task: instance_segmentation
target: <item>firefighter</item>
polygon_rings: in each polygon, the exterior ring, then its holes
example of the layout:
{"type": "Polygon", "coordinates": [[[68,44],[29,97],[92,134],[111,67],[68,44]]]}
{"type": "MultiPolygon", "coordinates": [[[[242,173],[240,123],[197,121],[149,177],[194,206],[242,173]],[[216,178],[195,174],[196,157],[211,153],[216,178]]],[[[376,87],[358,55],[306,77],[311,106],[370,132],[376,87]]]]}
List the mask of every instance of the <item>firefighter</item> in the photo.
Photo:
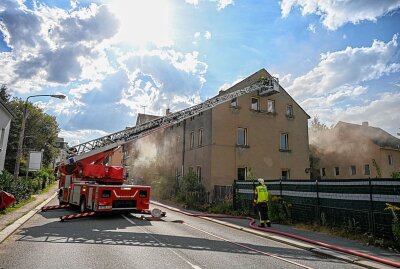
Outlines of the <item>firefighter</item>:
{"type": "Polygon", "coordinates": [[[258,179],[259,185],[255,187],[254,200],[253,204],[257,207],[260,219],[260,223],[259,227],[265,227],[266,223],[268,227],[272,227],[268,216],[268,191],[263,179],[261,178],[258,179]]]}

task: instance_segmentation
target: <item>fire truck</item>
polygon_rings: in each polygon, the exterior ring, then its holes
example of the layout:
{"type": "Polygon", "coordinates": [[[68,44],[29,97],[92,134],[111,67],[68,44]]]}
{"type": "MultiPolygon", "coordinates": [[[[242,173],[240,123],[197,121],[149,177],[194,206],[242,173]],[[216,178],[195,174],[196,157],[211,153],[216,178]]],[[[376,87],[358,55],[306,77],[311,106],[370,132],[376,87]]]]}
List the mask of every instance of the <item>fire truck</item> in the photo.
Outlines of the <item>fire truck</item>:
{"type": "Polygon", "coordinates": [[[128,128],[118,132],[71,147],[68,151],[69,157],[62,164],[58,166],[59,180],[59,191],[58,196],[60,205],[66,205],[78,207],[81,213],[88,211],[93,212],[107,212],[118,211],[141,212],[148,210],[150,202],[150,186],[126,185],[125,183],[123,167],[111,166],[105,165],[105,161],[117,148],[122,146],[127,143],[141,138],[159,130],[173,125],[223,103],[246,94],[257,91],[259,95],[271,95],[279,92],[279,83],[277,78],[273,77],[263,78],[250,86],[234,91],[227,91],[192,107],[128,128]]]}

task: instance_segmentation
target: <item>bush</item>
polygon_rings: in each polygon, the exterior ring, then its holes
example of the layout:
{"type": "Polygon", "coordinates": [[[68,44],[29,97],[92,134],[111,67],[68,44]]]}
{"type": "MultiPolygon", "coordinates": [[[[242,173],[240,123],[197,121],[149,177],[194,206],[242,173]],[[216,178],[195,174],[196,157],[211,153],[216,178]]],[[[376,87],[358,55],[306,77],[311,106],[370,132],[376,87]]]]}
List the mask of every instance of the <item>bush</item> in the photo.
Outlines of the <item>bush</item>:
{"type": "Polygon", "coordinates": [[[13,194],[16,199],[18,203],[30,197],[30,190],[28,184],[29,183],[24,180],[14,180],[14,176],[10,173],[6,171],[3,171],[0,176],[0,190],[13,194]]]}
{"type": "Polygon", "coordinates": [[[394,238],[395,242],[400,245],[400,220],[397,214],[397,212],[400,212],[400,207],[398,207],[389,203],[386,203],[386,207],[385,210],[390,210],[393,216],[392,227],[392,231],[394,238]]]}
{"type": "Polygon", "coordinates": [[[290,210],[291,204],[288,203],[280,197],[276,196],[272,196],[269,202],[269,216],[271,220],[272,221],[278,223],[290,223],[291,221],[291,215],[290,210]]]}

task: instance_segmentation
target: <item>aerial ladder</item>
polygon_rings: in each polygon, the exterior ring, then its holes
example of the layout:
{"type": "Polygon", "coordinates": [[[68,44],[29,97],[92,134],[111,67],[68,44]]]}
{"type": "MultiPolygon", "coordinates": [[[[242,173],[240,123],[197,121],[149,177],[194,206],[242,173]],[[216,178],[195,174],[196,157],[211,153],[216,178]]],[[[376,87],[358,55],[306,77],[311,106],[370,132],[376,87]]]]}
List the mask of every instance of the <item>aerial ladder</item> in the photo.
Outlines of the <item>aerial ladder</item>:
{"type": "MultiPolygon", "coordinates": [[[[238,90],[220,94],[199,104],[183,110],[113,133],[69,148],[67,152],[69,156],[58,168],[59,178],[59,197],[60,207],[47,207],[42,210],[47,210],[64,207],[69,205],[78,207],[81,213],[75,217],[90,216],[97,212],[127,211],[132,212],[148,212],[150,202],[150,186],[129,185],[124,184],[123,167],[107,166],[103,164],[108,156],[112,154],[117,148],[125,144],[139,139],[159,130],[173,125],[223,103],[249,93],[258,91],[258,95],[270,95],[280,92],[278,78],[272,77],[262,78],[254,84],[238,90]]],[[[72,218],[76,215],[64,216],[66,220],[72,218]]]]}

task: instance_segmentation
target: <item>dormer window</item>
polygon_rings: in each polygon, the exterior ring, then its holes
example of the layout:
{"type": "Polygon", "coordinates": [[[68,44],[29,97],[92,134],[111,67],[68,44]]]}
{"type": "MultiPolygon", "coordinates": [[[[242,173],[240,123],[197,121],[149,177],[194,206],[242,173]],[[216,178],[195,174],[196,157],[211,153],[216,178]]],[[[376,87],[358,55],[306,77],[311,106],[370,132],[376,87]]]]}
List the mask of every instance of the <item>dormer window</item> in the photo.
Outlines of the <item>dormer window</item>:
{"type": "Polygon", "coordinates": [[[237,98],[233,98],[231,101],[230,106],[233,107],[237,107],[238,106],[238,102],[237,98]]]}

